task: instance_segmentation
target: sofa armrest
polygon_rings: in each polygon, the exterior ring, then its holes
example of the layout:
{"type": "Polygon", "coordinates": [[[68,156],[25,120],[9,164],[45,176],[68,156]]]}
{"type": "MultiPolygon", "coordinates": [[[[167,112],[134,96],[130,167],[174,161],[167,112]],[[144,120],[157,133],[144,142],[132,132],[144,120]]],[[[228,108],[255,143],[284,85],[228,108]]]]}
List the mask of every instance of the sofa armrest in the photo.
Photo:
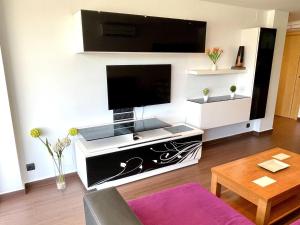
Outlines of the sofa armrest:
{"type": "Polygon", "coordinates": [[[118,192],[115,188],[109,188],[107,189],[101,190],[88,193],[84,196],[84,207],[85,213],[86,225],[143,225],[137,218],[126,202],[118,192]]]}

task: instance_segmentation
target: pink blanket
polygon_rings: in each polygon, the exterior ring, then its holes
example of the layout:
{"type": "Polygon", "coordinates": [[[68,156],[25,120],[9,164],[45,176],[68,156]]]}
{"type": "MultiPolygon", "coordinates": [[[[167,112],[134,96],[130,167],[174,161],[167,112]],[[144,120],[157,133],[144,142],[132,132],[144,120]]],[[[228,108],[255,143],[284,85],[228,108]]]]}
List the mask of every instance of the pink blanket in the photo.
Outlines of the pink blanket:
{"type": "Polygon", "coordinates": [[[154,194],[129,201],[128,203],[139,219],[144,225],[252,225],[254,224],[237,212],[221,200],[216,197],[196,183],[191,183],[162,191],[154,194]]]}

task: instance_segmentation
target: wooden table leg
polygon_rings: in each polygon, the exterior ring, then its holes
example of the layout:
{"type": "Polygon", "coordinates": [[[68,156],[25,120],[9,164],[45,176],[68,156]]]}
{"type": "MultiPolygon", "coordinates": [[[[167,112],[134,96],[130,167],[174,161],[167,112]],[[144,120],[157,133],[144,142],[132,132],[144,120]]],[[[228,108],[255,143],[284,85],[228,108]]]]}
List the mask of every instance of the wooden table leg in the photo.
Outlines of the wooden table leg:
{"type": "Polygon", "coordinates": [[[211,192],[218,197],[222,196],[221,195],[221,185],[218,183],[217,176],[216,174],[212,173],[211,184],[211,192]]]}
{"type": "Polygon", "coordinates": [[[270,215],[271,206],[270,202],[260,199],[258,202],[257,208],[256,219],[256,224],[259,225],[264,225],[268,224],[269,219],[270,215]]]}

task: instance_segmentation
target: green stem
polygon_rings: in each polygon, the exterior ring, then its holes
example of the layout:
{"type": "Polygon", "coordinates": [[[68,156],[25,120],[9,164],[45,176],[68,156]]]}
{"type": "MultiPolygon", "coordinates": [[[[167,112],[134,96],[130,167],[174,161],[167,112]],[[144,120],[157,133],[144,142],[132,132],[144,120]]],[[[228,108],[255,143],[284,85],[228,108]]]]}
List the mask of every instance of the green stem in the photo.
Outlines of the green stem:
{"type": "Polygon", "coordinates": [[[52,158],[53,161],[58,172],[58,178],[59,182],[63,182],[64,180],[63,170],[62,163],[62,159],[61,161],[62,155],[62,151],[59,155],[59,153],[55,153],[57,154],[57,162],[52,151],[49,145],[47,138],[46,137],[46,141],[45,142],[42,138],[38,137],[40,141],[44,144],[52,158]]]}
{"type": "Polygon", "coordinates": [[[59,171],[59,166],[56,161],[53,155],[52,158],[58,171],[59,171]]]}
{"type": "Polygon", "coordinates": [[[38,137],[41,142],[45,145],[47,144],[39,137],[38,137]]]}
{"type": "Polygon", "coordinates": [[[58,181],[60,182],[64,182],[64,176],[63,171],[62,158],[58,158],[57,161],[58,159],[58,181]]]}

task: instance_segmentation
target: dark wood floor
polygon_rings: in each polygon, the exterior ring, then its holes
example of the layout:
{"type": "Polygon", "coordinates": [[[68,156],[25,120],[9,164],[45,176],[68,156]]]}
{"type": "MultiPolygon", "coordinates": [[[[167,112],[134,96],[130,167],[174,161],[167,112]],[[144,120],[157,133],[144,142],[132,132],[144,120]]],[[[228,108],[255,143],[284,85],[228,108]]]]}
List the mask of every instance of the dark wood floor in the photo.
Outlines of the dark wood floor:
{"type": "MultiPolygon", "coordinates": [[[[221,164],[243,157],[278,146],[295,152],[300,153],[300,122],[283,118],[275,117],[274,130],[272,135],[258,136],[260,137],[250,135],[237,138],[213,145],[204,148],[201,160],[199,164],[150,178],[121,186],[118,189],[125,199],[131,199],[181,184],[189,182],[197,182],[208,189],[210,185],[210,168],[217,165],[221,164]]],[[[67,179],[68,185],[67,189],[64,193],[56,191],[54,183],[34,186],[30,189],[29,194],[2,198],[0,200],[0,225],[62,225],[84,225],[84,219],[82,199],[85,192],[77,176],[72,176],[67,179]]],[[[249,203],[230,192],[225,190],[224,199],[227,202],[233,207],[247,215],[254,207],[249,203]],[[239,204],[248,204],[249,208],[239,207],[239,204]]],[[[300,210],[288,216],[276,224],[288,224],[296,218],[300,217],[300,210]]]]}

